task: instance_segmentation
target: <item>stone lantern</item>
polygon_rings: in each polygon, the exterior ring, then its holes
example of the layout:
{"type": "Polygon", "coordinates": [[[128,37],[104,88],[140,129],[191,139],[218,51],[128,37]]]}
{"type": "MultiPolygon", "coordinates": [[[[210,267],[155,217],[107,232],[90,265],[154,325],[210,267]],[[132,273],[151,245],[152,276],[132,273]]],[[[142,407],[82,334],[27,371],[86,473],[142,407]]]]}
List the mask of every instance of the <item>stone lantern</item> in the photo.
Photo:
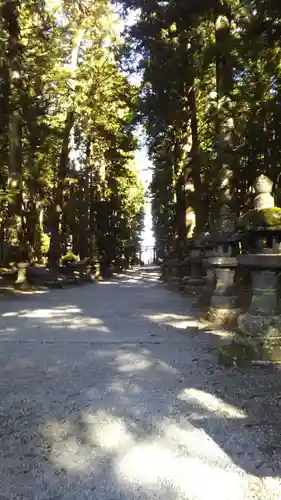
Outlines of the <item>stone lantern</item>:
{"type": "Polygon", "coordinates": [[[200,240],[200,244],[202,252],[202,264],[204,272],[204,280],[201,292],[193,303],[193,307],[198,307],[200,308],[209,306],[210,302],[211,296],[215,287],[215,277],[214,270],[208,266],[208,258],[213,256],[213,243],[212,236],[210,232],[206,232],[201,235],[200,240]]]}
{"type": "Polygon", "coordinates": [[[189,267],[190,273],[186,281],[185,291],[188,295],[197,296],[201,293],[202,287],[204,285],[205,277],[205,273],[202,260],[202,249],[200,240],[197,236],[197,239],[194,239],[190,245],[190,249],[189,256],[185,260],[185,265],[189,267]]]}
{"type": "Polygon", "coordinates": [[[188,283],[188,279],[190,278],[191,272],[191,263],[189,257],[189,255],[192,249],[192,242],[191,240],[187,240],[182,255],[182,259],[180,263],[179,276],[179,290],[183,292],[184,292],[188,283]]]}
{"type": "Polygon", "coordinates": [[[234,323],[239,312],[236,306],[236,299],[234,283],[234,278],[237,265],[236,256],[239,250],[238,243],[238,238],[236,234],[234,224],[231,215],[229,205],[223,205],[220,210],[219,229],[213,233],[212,237],[213,243],[213,255],[205,259],[205,265],[208,270],[215,275],[215,286],[210,300],[210,304],[207,313],[201,320],[203,322],[207,321],[214,324],[218,324],[228,326],[234,323]]]}
{"type": "Polygon", "coordinates": [[[250,270],[252,287],[252,295],[251,302],[246,311],[238,317],[238,331],[233,343],[223,348],[221,352],[221,358],[222,362],[242,364],[254,361],[262,362],[271,361],[281,361],[281,314],[278,278],[281,268],[281,252],[280,248],[281,238],[281,208],[275,207],[272,193],[272,183],[267,177],[262,175],[256,180],[255,187],[256,195],[254,203],[254,209],[245,214],[242,219],[242,224],[249,250],[248,254],[237,256],[238,264],[244,268],[250,270]]]}

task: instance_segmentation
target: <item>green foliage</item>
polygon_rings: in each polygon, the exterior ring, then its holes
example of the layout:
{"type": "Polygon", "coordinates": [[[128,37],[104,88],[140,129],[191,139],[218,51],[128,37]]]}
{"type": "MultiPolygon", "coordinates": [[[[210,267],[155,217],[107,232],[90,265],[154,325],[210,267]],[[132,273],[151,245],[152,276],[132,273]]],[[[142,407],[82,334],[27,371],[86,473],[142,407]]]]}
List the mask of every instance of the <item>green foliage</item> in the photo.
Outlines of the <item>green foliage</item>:
{"type": "Polygon", "coordinates": [[[61,261],[63,265],[66,265],[75,263],[79,261],[80,259],[79,255],[74,254],[72,251],[68,251],[66,254],[61,257],[61,261]]]}
{"type": "Polygon", "coordinates": [[[192,1],[175,0],[167,2],[136,0],[123,0],[124,9],[139,8],[139,15],[128,36],[129,61],[138,60],[143,75],[139,113],[146,130],[150,156],[153,166],[152,195],[154,226],[159,256],[185,240],[184,214],[187,207],[191,206],[195,210],[197,231],[208,230],[215,220],[220,205],[227,202],[237,216],[252,206],[249,191],[258,175],[265,174],[273,181],[274,189],[278,188],[280,176],[281,140],[281,67],[280,63],[281,49],[280,27],[281,23],[281,5],[277,2],[257,2],[253,0],[216,1],[212,0],[192,1]]]}
{"type": "Polygon", "coordinates": [[[128,242],[137,242],[141,231],[140,221],[143,203],[143,190],[132,162],[137,145],[134,133],[134,119],[138,90],[122,73],[119,60],[120,41],[114,13],[109,0],[98,0],[94,2],[83,0],[52,2],[45,0],[17,0],[17,2],[2,2],[0,6],[0,68],[0,220],[2,236],[8,243],[16,243],[23,250],[28,248],[30,259],[40,260],[48,253],[50,265],[57,266],[61,257],[71,245],[74,256],[97,258],[104,255],[109,263],[119,256],[128,242]]]}
{"type": "Polygon", "coordinates": [[[245,230],[250,230],[267,229],[281,229],[281,208],[277,207],[270,208],[258,210],[256,209],[250,210],[240,218],[239,226],[245,230]]]}
{"type": "Polygon", "coordinates": [[[40,254],[44,256],[45,256],[48,254],[50,246],[50,236],[47,234],[42,232],[40,240],[40,254]]]}

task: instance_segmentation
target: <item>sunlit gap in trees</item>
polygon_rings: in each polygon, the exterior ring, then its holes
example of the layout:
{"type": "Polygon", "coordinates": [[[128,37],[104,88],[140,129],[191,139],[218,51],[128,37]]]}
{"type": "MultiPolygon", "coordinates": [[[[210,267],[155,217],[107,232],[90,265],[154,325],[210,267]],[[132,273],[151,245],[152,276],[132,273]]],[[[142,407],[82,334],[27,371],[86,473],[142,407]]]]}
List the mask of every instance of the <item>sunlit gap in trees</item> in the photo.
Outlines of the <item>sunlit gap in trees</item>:
{"type": "MultiPolygon", "coordinates": [[[[137,135],[139,142],[139,148],[135,154],[135,160],[138,171],[145,190],[144,226],[142,235],[141,250],[141,259],[146,264],[152,263],[154,255],[153,254],[153,249],[155,242],[155,240],[152,228],[152,210],[149,192],[151,180],[152,180],[152,165],[148,157],[147,150],[145,143],[145,131],[140,125],[137,130],[137,135]]],[[[136,85],[140,85],[142,78],[142,72],[139,67],[140,57],[134,54],[134,60],[130,61],[132,63],[128,69],[127,68],[123,70],[131,83],[136,85]]],[[[131,11],[123,18],[121,9],[120,16],[120,23],[124,30],[135,24],[140,13],[140,11],[131,11]]]]}
{"type": "MultiPolygon", "coordinates": [[[[148,194],[149,187],[151,182],[151,165],[148,158],[145,143],[145,133],[143,128],[139,126],[136,131],[136,135],[139,141],[139,148],[135,153],[135,163],[146,193],[145,202],[144,226],[142,236],[142,260],[146,263],[150,263],[153,259],[153,254],[154,238],[152,230],[152,226],[151,203],[148,194]]],[[[136,23],[136,22],[141,11],[133,10],[125,13],[122,5],[115,5],[112,12],[111,27],[114,31],[116,37],[117,43],[125,41],[126,30],[136,23]]],[[[142,79],[142,71],[140,68],[141,55],[134,53],[129,62],[126,60],[122,61],[122,66],[121,71],[128,79],[132,85],[140,86],[142,79]]],[[[89,46],[94,42],[86,37],[77,48],[76,56],[74,61],[73,56],[66,60],[64,65],[61,69],[67,72],[71,71],[70,82],[74,88],[76,83],[75,78],[76,71],[83,61],[84,55],[84,48],[89,46]]],[[[84,160],[86,153],[81,146],[77,146],[74,135],[74,128],[70,133],[70,144],[69,159],[73,170],[79,171],[84,160]]],[[[63,0],[47,0],[48,9],[52,12],[55,17],[58,24],[64,27],[68,22],[68,18],[64,15],[63,4],[63,0]]],[[[112,38],[102,41],[103,45],[111,44],[112,38]]]]}
{"type": "Polygon", "coordinates": [[[136,165],[142,182],[145,190],[144,223],[141,246],[141,257],[142,261],[146,264],[151,264],[153,261],[153,257],[154,237],[152,227],[152,211],[151,202],[149,194],[150,185],[152,178],[152,166],[148,157],[146,148],[144,144],[144,131],[140,126],[138,130],[138,134],[140,145],[140,149],[136,151],[135,156],[136,165]]]}

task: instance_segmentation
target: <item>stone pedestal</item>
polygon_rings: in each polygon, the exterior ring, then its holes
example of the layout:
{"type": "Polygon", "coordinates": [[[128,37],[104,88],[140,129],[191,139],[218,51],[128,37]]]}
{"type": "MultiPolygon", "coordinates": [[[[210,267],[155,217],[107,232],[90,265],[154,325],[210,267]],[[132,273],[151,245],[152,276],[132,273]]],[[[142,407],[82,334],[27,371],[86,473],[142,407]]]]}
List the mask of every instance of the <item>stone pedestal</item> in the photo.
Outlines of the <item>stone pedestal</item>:
{"type": "Polygon", "coordinates": [[[172,262],[171,263],[170,271],[171,273],[169,279],[169,286],[170,286],[174,289],[178,290],[180,279],[180,262],[178,258],[174,258],[172,262]]]}
{"type": "Polygon", "coordinates": [[[204,280],[201,290],[201,293],[193,304],[193,306],[201,308],[209,307],[211,298],[215,287],[215,276],[214,269],[208,266],[208,259],[214,255],[214,251],[212,237],[210,233],[203,233],[201,240],[201,245],[203,256],[202,261],[204,280]]]}
{"type": "Polygon", "coordinates": [[[281,315],[280,300],[278,292],[278,274],[281,269],[281,254],[254,254],[252,255],[245,255],[240,257],[240,264],[247,266],[251,269],[252,279],[252,300],[248,311],[238,317],[238,332],[235,341],[242,349],[246,347],[249,352],[249,356],[255,361],[281,361],[281,315]]]}
{"type": "Polygon", "coordinates": [[[237,262],[235,257],[223,256],[218,256],[216,257],[212,257],[208,259],[206,264],[210,270],[214,272],[216,280],[216,285],[210,300],[210,306],[205,316],[200,320],[210,322],[213,324],[229,326],[234,324],[239,313],[239,310],[236,306],[236,302],[237,298],[235,293],[234,284],[234,279],[237,262]]]}
{"type": "Polygon", "coordinates": [[[208,265],[208,258],[204,258],[202,262],[205,270],[206,275],[205,278],[204,285],[202,288],[202,292],[196,304],[199,307],[209,307],[211,302],[211,298],[214,292],[216,285],[216,279],[214,269],[208,265]]]}
{"type": "Polygon", "coordinates": [[[162,279],[170,285],[173,286],[177,283],[179,279],[178,272],[178,258],[174,256],[172,256],[165,260],[165,261],[162,265],[162,279]]]}
{"type": "Polygon", "coordinates": [[[17,278],[14,284],[16,288],[24,288],[26,285],[27,287],[27,271],[29,264],[27,263],[18,263],[17,266],[17,278]]]}
{"type": "Polygon", "coordinates": [[[211,323],[215,325],[228,326],[232,325],[236,320],[238,312],[236,305],[236,297],[234,289],[234,279],[237,263],[235,255],[238,253],[238,241],[232,215],[230,209],[227,205],[223,205],[220,210],[220,218],[212,234],[213,248],[213,255],[208,258],[205,263],[209,273],[209,279],[212,280],[212,272],[215,276],[215,287],[211,296],[207,313],[199,321],[211,323]]]}
{"type": "Polygon", "coordinates": [[[187,284],[185,288],[185,292],[189,295],[194,295],[200,293],[204,284],[204,272],[201,253],[200,249],[193,249],[190,256],[186,260],[190,266],[190,275],[187,280],[187,284]]]}
{"type": "Polygon", "coordinates": [[[188,256],[185,256],[183,260],[180,264],[180,276],[179,287],[180,291],[184,291],[188,283],[188,279],[190,278],[191,272],[191,264],[188,256]]]}

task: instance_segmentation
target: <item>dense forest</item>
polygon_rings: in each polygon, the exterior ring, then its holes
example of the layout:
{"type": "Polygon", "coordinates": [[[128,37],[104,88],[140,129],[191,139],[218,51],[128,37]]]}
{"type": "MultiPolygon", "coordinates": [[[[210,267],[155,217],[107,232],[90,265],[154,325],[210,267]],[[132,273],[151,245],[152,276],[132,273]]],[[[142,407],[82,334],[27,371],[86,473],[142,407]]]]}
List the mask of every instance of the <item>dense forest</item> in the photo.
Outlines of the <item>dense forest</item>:
{"type": "Polygon", "coordinates": [[[149,157],[153,165],[153,177],[151,185],[153,219],[158,258],[183,247],[187,236],[186,212],[195,210],[197,234],[207,230],[216,218],[222,204],[227,203],[236,217],[251,203],[251,190],[256,176],[264,172],[273,181],[275,198],[278,204],[281,148],[281,7],[278,0],[124,0],[117,2],[106,0],[1,0],[0,34],[1,56],[0,90],[0,233],[0,265],[13,261],[47,262],[54,269],[64,260],[77,258],[103,262],[106,267],[123,259],[133,259],[139,246],[143,221],[144,192],[134,160],[134,153],[138,147],[136,127],[141,122],[146,134],[149,157]],[[121,33],[119,20],[133,14],[135,21],[121,33]],[[141,84],[131,84],[130,72],[141,76],[141,84]]]}
{"type": "Polygon", "coordinates": [[[216,218],[221,205],[226,203],[230,206],[234,219],[251,204],[251,191],[255,178],[262,173],[268,175],[273,182],[276,202],[280,200],[279,187],[281,148],[281,5],[277,0],[122,0],[126,10],[134,9],[138,14],[136,22],[127,32],[127,57],[135,70],[141,71],[143,76],[140,97],[139,115],[146,129],[149,153],[153,166],[152,197],[154,226],[158,256],[162,257],[168,252],[182,248],[187,235],[186,210],[193,209],[195,213],[197,233],[207,230],[216,218]]]}
{"type": "Polygon", "coordinates": [[[46,263],[52,268],[57,268],[61,262],[87,258],[109,265],[125,258],[133,259],[139,244],[143,215],[143,189],[133,157],[138,146],[135,131],[138,88],[130,83],[120,65],[121,44],[120,25],[113,7],[108,0],[1,0],[0,5],[0,216],[0,262],[3,267],[12,262],[46,263]]]}

